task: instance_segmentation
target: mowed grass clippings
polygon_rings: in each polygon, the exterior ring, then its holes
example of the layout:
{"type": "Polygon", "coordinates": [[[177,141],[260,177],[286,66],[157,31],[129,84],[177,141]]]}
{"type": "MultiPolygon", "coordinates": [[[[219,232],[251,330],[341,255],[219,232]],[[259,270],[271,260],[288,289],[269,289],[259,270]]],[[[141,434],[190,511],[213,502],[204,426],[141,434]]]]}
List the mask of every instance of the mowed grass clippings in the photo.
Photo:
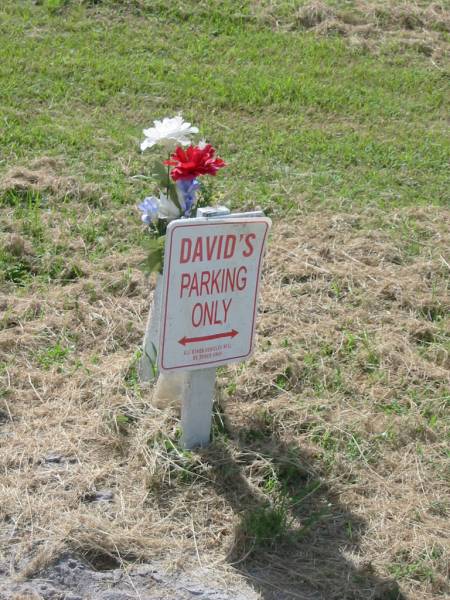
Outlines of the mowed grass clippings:
{"type": "MultiPolygon", "coordinates": [[[[335,36],[345,38],[350,45],[362,47],[373,52],[389,52],[393,47],[398,51],[410,49],[439,61],[448,57],[450,24],[450,6],[447,0],[436,2],[421,0],[415,2],[384,0],[373,2],[365,0],[348,0],[344,3],[333,0],[301,0],[294,2],[290,0],[248,0],[237,3],[232,0],[226,2],[213,0],[167,4],[162,1],[133,0],[127,4],[128,9],[170,20],[205,18],[220,26],[227,21],[237,24],[261,27],[270,27],[273,31],[290,32],[311,32],[319,36],[335,36]]],[[[125,3],[121,2],[114,5],[123,7],[125,3]]]]}
{"type": "MultiPolygon", "coordinates": [[[[101,571],[127,561],[163,559],[173,568],[188,562],[219,565],[231,577],[244,577],[266,598],[414,598],[434,599],[448,595],[448,530],[449,279],[448,142],[445,132],[445,59],[406,47],[355,48],[350,39],[322,36],[244,16],[267,6],[245,4],[221,17],[214,2],[163,6],[138,3],[45,2],[34,6],[7,2],[2,14],[5,133],[2,143],[0,278],[0,432],[2,475],[0,480],[1,562],[19,577],[31,576],[65,549],[79,553],[101,571]],[[154,185],[147,177],[148,161],[137,152],[140,130],[152,118],[175,112],[174,106],[199,123],[229,163],[228,176],[215,180],[215,197],[238,208],[266,204],[275,221],[264,273],[256,353],[248,363],[219,370],[212,447],[195,453],[180,450],[178,407],[154,408],[151,387],[138,384],[136,367],[154,282],[138,268],[145,254],[136,202],[154,185]],[[190,62],[175,60],[180,50],[190,62]]],[[[286,10],[282,1],[269,10],[286,10]]],[[[413,11],[432,6],[415,3],[413,11]]],[[[342,10],[329,2],[327,11],[342,10]]]]}

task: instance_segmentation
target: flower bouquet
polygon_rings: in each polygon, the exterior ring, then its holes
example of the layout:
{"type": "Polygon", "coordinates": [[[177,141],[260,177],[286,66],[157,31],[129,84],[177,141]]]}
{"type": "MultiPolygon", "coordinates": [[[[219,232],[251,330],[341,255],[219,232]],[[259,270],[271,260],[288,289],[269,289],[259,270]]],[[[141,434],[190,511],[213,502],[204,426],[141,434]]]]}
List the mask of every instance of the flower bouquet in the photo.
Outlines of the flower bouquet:
{"type": "Polygon", "coordinates": [[[216,175],[219,169],[226,166],[225,162],[215,155],[215,149],[203,139],[196,145],[192,145],[190,137],[199,132],[198,128],[183,120],[182,115],[171,118],[165,118],[161,121],[155,120],[153,127],[143,130],[145,138],[141,145],[142,152],[159,144],[169,153],[166,160],[154,163],[153,174],[158,183],[158,196],[147,196],[138,206],[142,214],[142,220],[148,227],[149,236],[148,245],[148,255],[144,265],[148,272],[162,272],[165,238],[168,223],[173,219],[195,217],[196,209],[208,203],[209,197],[199,178],[205,175],[216,175]]]}

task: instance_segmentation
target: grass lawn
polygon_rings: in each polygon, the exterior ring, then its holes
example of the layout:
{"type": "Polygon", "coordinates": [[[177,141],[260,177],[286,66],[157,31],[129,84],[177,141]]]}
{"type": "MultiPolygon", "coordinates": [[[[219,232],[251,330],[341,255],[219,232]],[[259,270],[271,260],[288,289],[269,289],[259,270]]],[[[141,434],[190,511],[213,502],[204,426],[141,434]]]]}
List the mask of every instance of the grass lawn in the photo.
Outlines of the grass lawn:
{"type": "Polygon", "coordinates": [[[450,197],[448,115],[449,3],[317,2],[207,0],[186,2],[47,0],[35,2],[3,0],[0,7],[0,348],[0,561],[29,577],[66,547],[98,564],[108,556],[133,561],[163,556],[173,565],[181,558],[216,562],[231,577],[248,581],[264,598],[435,599],[448,594],[448,460],[450,345],[449,329],[450,197]],[[257,352],[250,362],[221,370],[212,445],[207,451],[182,452],[177,445],[179,421],[176,407],[159,410],[151,405],[152,388],[138,384],[135,366],[154,282],[141,273],[144,235],[135,205],[155,188],[148,171],[155,157],[139,150],[143,127],[179,111],[199,128],[229,165],[210,189],[215,201],[240,209],[262,206],[275,222],[265,269],[257,352]],[[105,508],[86,501],[97,489],[113,489],[115,500],[105,508]],[[49,470],[45,458],[55,452],[62,458],[49,470]]]}

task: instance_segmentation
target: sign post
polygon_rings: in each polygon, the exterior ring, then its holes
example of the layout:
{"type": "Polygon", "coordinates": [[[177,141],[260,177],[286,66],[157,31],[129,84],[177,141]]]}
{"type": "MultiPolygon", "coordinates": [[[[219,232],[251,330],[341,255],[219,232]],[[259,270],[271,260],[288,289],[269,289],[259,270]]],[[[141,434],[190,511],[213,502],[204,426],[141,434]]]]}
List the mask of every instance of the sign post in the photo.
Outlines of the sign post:
{"type": "Polygon", "coordinates": [[[157,361],[161,312],[162,278],[158,273],[155,289],[153,293],[153,299],[148,318],[146,330],[143,343],[142,356],[140,360],[138,370],[140,382],[156,380],[157,376],[157,361]]]}
{"type": "Polygon", "coordinates": [[[196,370],[187,374],[182,401],[181,412],[181,427],[182,431],[181,444],[184,448],[190,449],[199,446],[203,447],[208,445],[210,438],[216,371],[216,367],[196,370]]]}
{"type": "Polygon", "coordinates": [[[158,366],[164,376],[171,373],[186,372],[186,379],[182,404],[182,445],[187,448],[206,445],[209,441],[216,366],[246,360],[253,351],[257,303],[263,256],[271,221],[260,213],[253,213],[214,218],[204,217],[172,221],[167,228],[162,286],[158,357],[158,366]]]}

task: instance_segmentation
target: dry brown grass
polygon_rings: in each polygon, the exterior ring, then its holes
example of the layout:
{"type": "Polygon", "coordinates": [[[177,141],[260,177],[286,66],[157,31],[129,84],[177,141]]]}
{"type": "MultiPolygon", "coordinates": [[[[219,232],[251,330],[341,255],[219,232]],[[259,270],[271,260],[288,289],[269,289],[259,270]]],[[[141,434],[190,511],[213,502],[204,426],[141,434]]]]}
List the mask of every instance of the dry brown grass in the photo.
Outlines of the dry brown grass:
{"type": "Polygon", "coordinates": [[[17,167],[13,168],[6,173],[0,183],[0,195],[4,196],[8,194],[39,194],[46,193],[51,194],[56,201],[65,199],[82,200],[89,200],[100,195],[97,187],[91,184],[82,183],[74,177],[61,174],[61,170],[63,166],[63,162],[49,157],[42,157],[32,162],[29,168],[17,167]]]}
{"type": "MultiPolygon", "coordinates": [[[[0,347],[1,380],[0,413],[0,561],[19,577],[30,576],[65,548],[80,553],[101,569],[124,561],[163,559],[173,568],[185,563],[218,564],[232,576],[246,577],[264,598],[397,598],[397,581],[405,598],[443,598],[448,592],[448,490],[445,478],[449,370],[448,338],[449,212],[425,207],[387,214],[369,209],[353,215],[322,212],[275,224],[266,264],[256,353],[250,362],[229,368],[220,373],[214,443],[206,450],[186,454],[177,448],[178,413],[152,407],[152,388],[137,384],[133,357],[142,339],[152,285],[138,269],[141,251],[115,248],[125,229],[131,237],[140,227],[133,210],[115,210],[107,252],[92,259],[85,241],[70,228],[67,213],[57,210],[43,218],[48,237],[68,246],[67,256],[82,266],[82,273],[71,279],[34,278],[24,287],[2,283],[0,347]]],[[[41,260],[11,206],[3,208],[2,225],[20,246],[41,260]]],[[[95,209],[75,199],[67,202],[77,221],[100,218],[95,209]]]]}
{"type": "Polygon", "coordinates": [[[450,29],[450,8],[447,2],[399,2],[384,0],[373,2],[366,0],[359,0],[349,3],[329,3],[322,0],[314,0],[301,5],[294,11],[292,5],[282,0],[255,1],[253,10],[256,18],[261,19],[276,28],[287,30],[309,30],[321,35],[339,35],[348,38],[351,43],[364,46],[373,51],[377,51],[394,42],[397,46],[414,47],[420,52],[439,60],[448,53],[448,33],[450,29]]]}

